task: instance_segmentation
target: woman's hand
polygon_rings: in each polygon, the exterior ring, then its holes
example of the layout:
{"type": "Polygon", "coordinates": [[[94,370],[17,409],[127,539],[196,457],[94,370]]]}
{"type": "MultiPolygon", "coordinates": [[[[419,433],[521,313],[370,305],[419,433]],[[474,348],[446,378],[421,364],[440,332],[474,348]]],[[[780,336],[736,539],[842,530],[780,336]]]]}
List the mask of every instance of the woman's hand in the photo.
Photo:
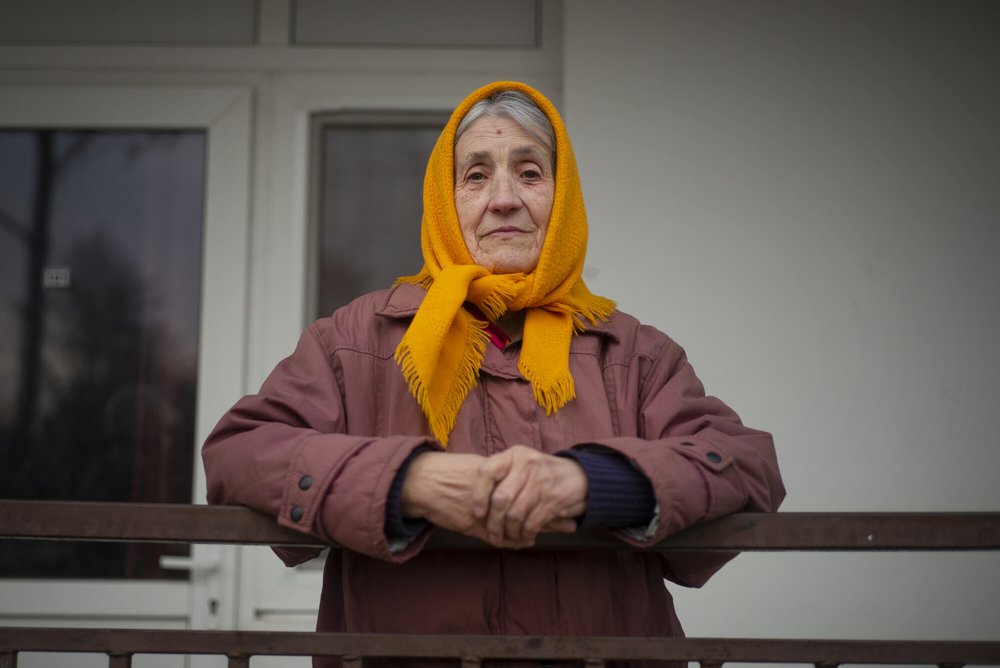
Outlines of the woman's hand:
{"type": "Polygon", "coordinates": [[[402,487],[401,502],[403,516],[420,517],[439,527],[464,534],[503,547],[516,547],[505,541],[489,541],[484,520],[495,483],[494,479],[484,474],[481,469],[488,458],[473,454],[448,454],[440,452],[427,452],[416,457],[411,463],[402,487]]]}
{"type": "MultiPolygon", "coordinates": [[[[489,480],[490,493],[488,511],[481,506],[474,507],[474,515],[485,518],[486,540],[495,546],[524,547],[534,544],[537,534],[542,531],[572,533],[577,526],[574,518],[585,513],[588,488],[588,481],[582,468],[574,460],[545,454],[525,446],[518,445],[482,461],[479,467],[479,478],[489,480]]],[[[488,485],[480,480],[479,495],[488,485]]]]}
{"type": "Polygon", "coordinates": [[[574,519],[586,510],[588,483],[582,468],[573,460],[544,454],[525,446],[518,445],[489,458],[478,455],[429,452],[416,457],[411,464],[403,485],[401,499],[403,516],[423,518],[439,527],[471,536],[498,547],[517,548],[532,546],[539,532],[573,532],[577,526],[574,519]]]}

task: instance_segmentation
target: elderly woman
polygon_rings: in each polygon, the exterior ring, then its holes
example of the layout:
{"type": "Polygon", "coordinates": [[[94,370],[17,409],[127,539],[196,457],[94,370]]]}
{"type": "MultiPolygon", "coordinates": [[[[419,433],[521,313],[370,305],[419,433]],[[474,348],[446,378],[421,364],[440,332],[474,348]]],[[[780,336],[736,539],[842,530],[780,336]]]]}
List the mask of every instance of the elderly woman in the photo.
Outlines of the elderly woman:
{"type": "MultiPolygon", "coordinates": [[[[558,112],[539,92],[518,82],[497,82],[473,92],[456,109],[432,152],[425,178],[422,231],[423,269],[384,291],[366,295],[307,328],[293,354],[278,365],[256,395],[243,398],[223,418],[203,448],[211,503],[243,504],[274,515],[280,524],[349,548],[331,553],[326,563],[318,626],[322,631],[600,636],[674,636],[682,633],[663,579],[698,587],[730,557],[634,552],[521,551],[484,547],[476,552],[423,551],[433,526],[464,533],[500,548],[530,547],[539,533],[602,527],[632,546],[648,545],[686,527],[737,511],[774,511],[784,496],[770,435],[743,426],[736,414],[718,399],[706,395],[680,347],[666,335],[615,309],[613,302],[590,293],[581,278],[587,242],[587,223],[573,151],[558,112]]],[[[278,551],[290,566],[316,553],[278,551]]]]}

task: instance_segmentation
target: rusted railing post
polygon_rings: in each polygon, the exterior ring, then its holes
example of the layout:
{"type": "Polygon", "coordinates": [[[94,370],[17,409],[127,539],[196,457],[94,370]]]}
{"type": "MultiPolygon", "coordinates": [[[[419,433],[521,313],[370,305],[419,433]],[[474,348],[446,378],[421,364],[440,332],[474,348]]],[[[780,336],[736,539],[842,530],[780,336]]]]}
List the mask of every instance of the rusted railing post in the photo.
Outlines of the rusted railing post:
{"type": "Polygon", "coordinates": [[[16,668],[17,664],[17,652],[0,652],[0,668],[16,668]]]}
{"type": "Polygon", "coordinates": [[[228,655],[228,668],[249,668],[250,662],[250,657],[247,655],[228,655]]]}

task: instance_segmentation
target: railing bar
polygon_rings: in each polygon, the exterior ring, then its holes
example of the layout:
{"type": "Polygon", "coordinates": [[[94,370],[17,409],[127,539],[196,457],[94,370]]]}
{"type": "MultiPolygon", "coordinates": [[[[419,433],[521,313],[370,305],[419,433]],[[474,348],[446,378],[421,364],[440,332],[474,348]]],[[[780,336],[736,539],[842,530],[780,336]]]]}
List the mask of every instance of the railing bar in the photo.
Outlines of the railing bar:
{"type": "MultiPolygon", "coordinates": [[[[724,517],[672,535],[647,551],[681,550],[708,551],[731,550],[1000,550],[1000,513],[742,513],[724,517]]],[[[0,536],[37,539],[238,544],[292,545],[324,547],[314,538],[280,526],[268,515],[242,507],[157,504],[0,500],[0,536]]],[[[578,535],[542,534],[535,549],[623,549],[623,544],[606,534],[594,533],[578,535]]],[[[483,544],[467,536],[436,530],[427,548],[433,549],[484,548],[483,544]]]]}
{"type": "Polygon", "coordinates": [[[228,655],[228,668],[249,668],[250,660],[250,655],[228,655]]]}
{"type": "Polygon", "coordinates": [[[131,668],[132,664],[132,653],[110,653],[108,659],[108,668],[131,668]]]}
{"type": "Polygon", "coordinates": [[[17,652],[0,652],[0,668],[17,668],[17,652]]]}
{"type": "Polygon", "coordinates": [[[602,657],[606,660],[669,660],[711,662],[852,663],[879,663],[1000,665],[1000,641],[876,641],[676,638],[613,638],[534,636],[367,634],[330,633],[106,629],[46,629],[14,627],[0,629],[0,652],[29,651],[128,653],[319,656],[354,656],[432,658],[481,657],[540,661],[557,658],[578,661],[602,657]]]}

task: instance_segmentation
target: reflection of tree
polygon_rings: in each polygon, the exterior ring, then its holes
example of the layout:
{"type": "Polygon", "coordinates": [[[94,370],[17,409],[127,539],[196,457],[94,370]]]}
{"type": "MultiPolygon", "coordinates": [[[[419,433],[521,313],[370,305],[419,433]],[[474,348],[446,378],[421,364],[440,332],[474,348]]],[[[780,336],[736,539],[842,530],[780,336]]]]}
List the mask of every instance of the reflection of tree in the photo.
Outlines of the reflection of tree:
{"type": "MultiPolygon", "coordinates": [[[[41,434],[40,463],[48,473],[45,488],[35,488],[32,492],[43,497],[86,498],[93,500],[129,499],[129,450],[137,434],[121,431],[135,428],[135,406],[123,409],[122,393],[135,386],[139,375],[141,343],[143,336],[141,279],[134,265],[120,253],[104,235],[98,234],[77,243],[67,255],[68,264],[73,267],[74,285],[72,290],[55,292],[50,295],[49,336],[45,363],[46,393],[40,426],[41,434]],[[96,466],[111,467],[112,462],[119,462],[120,472],[99,489],[89,485],[87,479],[96,466]],[[123,425],[110,425],[104,415],[113,406],[117,417],[124,418],[123,425]],[[91,487],[89,495],[78,496],[81,486],[91,487]]],[[[126,403],[135,404],[134,397],[126,403]]]]}
{"type": "MultiPolygon", "coordinates": [[[[0,427],[3,460],[0,472],[0,495],[15,498],[138,501],[189,501],[191,485],[191,449],[194,439],[195,368],[179,358],[167,324],[156,317],[158,299],[138,267],[111,234],[98,232],[77,241],[59,261],[73,268],[71,290],[45,290],[40,279],[50,255],[51,210],[60,179],[74,160],[100,139],[98,133],[55,133],[40,131],[36,142],[37,163],[32,224],[28,227],[7,219],[3,227],[24,242],[28,257],[17,402],[13,424],[0,427]]],[[[0,547],[0,576],[160,576],[155,560],[166,548],[47,543],[33,546],[0,547]]],[[[140,135],[126,147],[132,160],[150,140],[140,135]]]]}
{"type": "MultiPolygon", "coordinates": [[[[34,188],[30,220],[23,224],[5,211],[0,211],[0,229],[26,248],[28,260],[25,264],[25,284],[27,288],[23,309],[20,363],[16,396],[17,400],[11,438],[20,447],[31,447],[37,443],[37,434],[34,430],[38,410],[43,347],[47,333],[45,324],[47,295],[42,282],[45,266],[49,259],[54,204],[61,184],[78,169],[88,164],[88,157],[109,133],[86,131],[80,132],[39,130],[32,132],[35,146],[34,188]]],[[[139,160],[150,144],[176,142],[174,133],[126,133],[125,157],[132,162],[139,160]]]]}
{"type": "Polygon", "coordinates": [[[39,396],[41,360],[46,330],[45,326],[46,298],[42,278],[49,251],[53,204],[59,182],[100,135],[93,133],[61,133],[49,130],[41,130],[33,133],[35,141],[35,163],[33,203],[31,218],[28,225],[22,226],[12,217],[5,213],[0,219],[5,230],[18,241],[25,244],[27,250],[26,277],[27,294],[25,299],[21,343],[21,361],[17,394],[18,400],[12,432],[12,441],[19,447],[31,447],[37,442],[34,428],[39,396]],[[69,138],[62,147],[58,146],[60,136],[69,138]]]}
{"type": "Polygon", "coordinates": [[[36,156],[34,205],[31,224],[23,236],[28,248],[27,277],[27,290],[21,346],[22,351],[18,388],[18,398],[13,431],[14,448],[31,447],[34,441],[32,431],[37,403],[42,340],[43,335],[44,293],[41,279],[48,248],[52,194],[56,169],[52,131],[43,131],[36,134],[36,156]]]}
{"type": "MultiPolygon", "coordinates": [[[[97,233],[73,246],[66,259],[73,268],[73,289],[50,293],[46,318],[50,333],[45,347],[38,435],[41,446],[28,449],[14,448],[19,465],[5,473],[7,492],[13,497],[119,501],[187,501],[190,493],[190,446],[193,441],[194,369],[184,368],[169,356],[170,338],[165,326],[152,319],[150,297],[143,294],[141,273],[105,234],[97,233]]],[[[79,545],[70,561],[65,559],[59,545],[33,547],[31,572],[56,569],[61,576],[146,575],[157,573],[156,558],[164,549],[131,548],[121,545],[79,545]],[[37,562],[40,551],[51,562],[46,566],[37,562]]],[[[0,572],[22,569],[0,558],[0,572]]]]}

